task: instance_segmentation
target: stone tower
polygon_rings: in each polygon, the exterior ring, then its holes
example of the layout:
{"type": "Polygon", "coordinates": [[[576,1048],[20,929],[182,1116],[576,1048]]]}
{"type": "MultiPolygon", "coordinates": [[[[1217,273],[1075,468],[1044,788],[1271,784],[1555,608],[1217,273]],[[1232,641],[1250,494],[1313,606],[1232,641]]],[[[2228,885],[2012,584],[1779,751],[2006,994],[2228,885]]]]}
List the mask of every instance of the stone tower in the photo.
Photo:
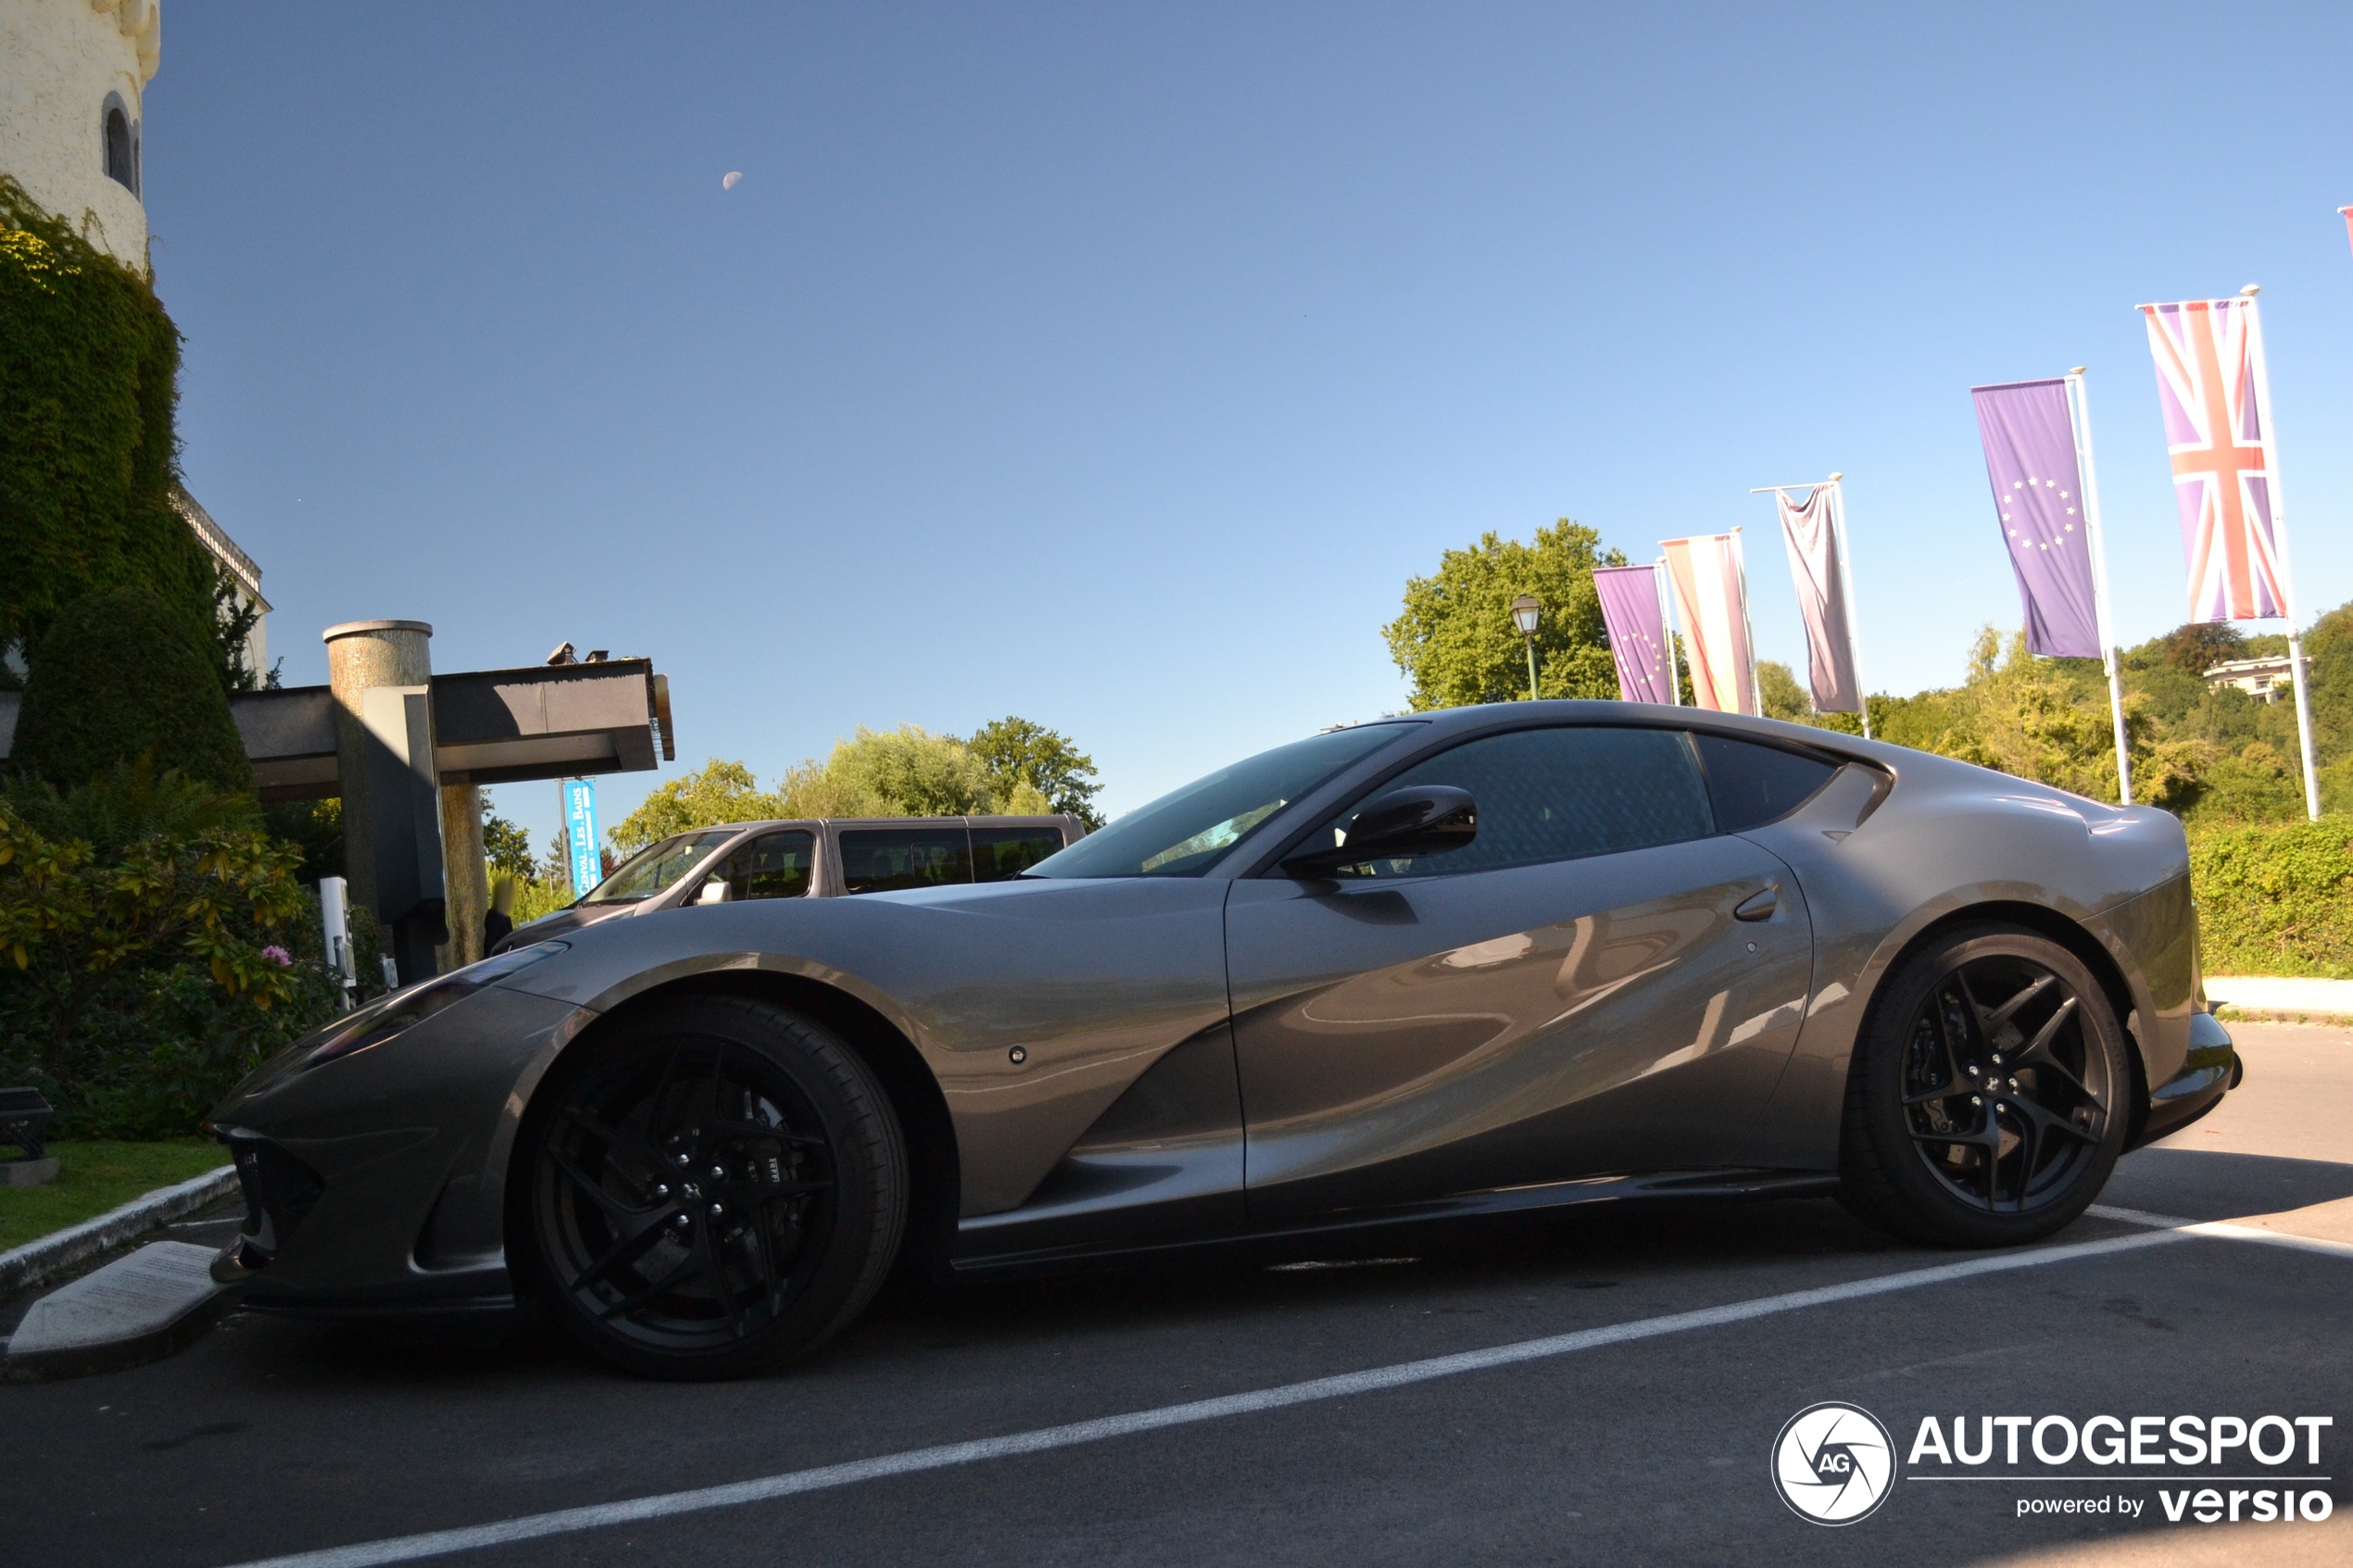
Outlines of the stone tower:
{"type": "Polygon", "coordinates": [[[131,267],[145,271],[147,230],[140,189],[143,90],[159,64],[159,0],[0,0],[0,172],[13,177],[34,201],[73,223],[93,243],[131,267]]]}

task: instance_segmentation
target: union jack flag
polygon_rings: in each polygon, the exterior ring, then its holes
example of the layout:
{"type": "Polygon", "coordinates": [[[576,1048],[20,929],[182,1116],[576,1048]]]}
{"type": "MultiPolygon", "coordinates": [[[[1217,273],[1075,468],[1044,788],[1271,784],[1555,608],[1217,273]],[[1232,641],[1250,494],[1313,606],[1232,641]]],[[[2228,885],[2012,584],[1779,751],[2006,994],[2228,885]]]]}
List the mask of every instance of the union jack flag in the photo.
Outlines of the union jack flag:
{"type": "Polygon", "coordinates": [[[2261,394],[2259,326],[2251,298],[2230,298],[2143,306],[2157,376],[2187,558],[2191,618],[2201,622],[2281,617],[2286,605],[2274,522],[2276,487],[2269,412],[2261,394]]]}

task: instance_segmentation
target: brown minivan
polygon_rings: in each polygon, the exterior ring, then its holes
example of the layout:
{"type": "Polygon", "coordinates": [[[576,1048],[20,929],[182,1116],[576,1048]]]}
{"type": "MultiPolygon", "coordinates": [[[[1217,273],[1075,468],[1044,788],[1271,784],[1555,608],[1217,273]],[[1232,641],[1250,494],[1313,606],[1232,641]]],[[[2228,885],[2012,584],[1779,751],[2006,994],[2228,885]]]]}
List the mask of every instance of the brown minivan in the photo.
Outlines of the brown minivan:
{"type": "Polygon", "coordinates": [[[1084,823],[1067,815],[769,821],[688,830],[642,848],[574,904],[515,929],[493,951],[537,941],[610,918],[685,906],[759,898],[828,897],[1009,879],[1085,835],[1084,823]]]}

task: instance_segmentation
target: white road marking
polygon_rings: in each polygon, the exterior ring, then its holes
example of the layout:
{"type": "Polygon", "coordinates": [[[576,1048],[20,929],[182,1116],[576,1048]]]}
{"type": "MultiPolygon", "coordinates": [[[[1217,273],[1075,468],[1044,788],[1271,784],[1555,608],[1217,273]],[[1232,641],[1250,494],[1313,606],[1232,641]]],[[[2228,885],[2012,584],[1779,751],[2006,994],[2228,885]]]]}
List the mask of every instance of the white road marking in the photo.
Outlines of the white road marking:
{"type": "Polygon", "coordinates": [[[2222,1222],[2195,1222],[2185,1218],[2105,1205],[2092,1205],[2086,1211],[2090,1216],[2200,1237],[2254,1242],[2327,1256],[2353,1259],[2353,1245],[2222,1222]]]}
{"type": "Polygon", "coordinates": [[[947,1444],[739,1482],[522,1516],[501,1522],[383,1539],[240,1564],[237,1568],[366,1568],[769,1500],[894,1476],[1046,1451],[1164,1429],[1404,1386],[1431,1380],[1982,1276],[2144,1249],[2203,1235],[2208,1227],[2154,1228],[2101,1240],[2010,1252],[1256,1390],[974,1441],[947,1444]]]}

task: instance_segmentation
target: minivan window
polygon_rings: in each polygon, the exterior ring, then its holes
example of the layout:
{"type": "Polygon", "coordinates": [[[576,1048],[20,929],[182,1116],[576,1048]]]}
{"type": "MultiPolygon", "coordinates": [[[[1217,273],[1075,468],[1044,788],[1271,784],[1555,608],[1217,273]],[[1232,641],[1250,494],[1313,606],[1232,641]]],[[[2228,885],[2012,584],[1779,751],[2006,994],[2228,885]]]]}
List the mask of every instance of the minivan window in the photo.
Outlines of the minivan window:
{"type": "Polygon", "coordinates": [[[711,872],[713,880],[726,883],[728,901],[804,897],[809,893],[814,860],[815,835],[802,829],[763,834],[734,851],[711,872]]]}
{"type": "Polygon", "coordinates": [[[627,860],[579,901],[593,905],[638,902],[670,888],[735,835],[734,828],[715,831],[680,834],[659,841],[627,860]]]}
{"type": "Polygon", "coordinates": [[[970,828],[975,882],[987,883],[1013,879],[1064,847],[1061,831],[1051,826],[970,828]]]}
{"type": "Polygon", "coordinates": [[[966,831],[962,824],[901,829],[858,829],[840,832],[839,840],[846,891],[854,894],[972,883],[972,858],[966,831]]]}

